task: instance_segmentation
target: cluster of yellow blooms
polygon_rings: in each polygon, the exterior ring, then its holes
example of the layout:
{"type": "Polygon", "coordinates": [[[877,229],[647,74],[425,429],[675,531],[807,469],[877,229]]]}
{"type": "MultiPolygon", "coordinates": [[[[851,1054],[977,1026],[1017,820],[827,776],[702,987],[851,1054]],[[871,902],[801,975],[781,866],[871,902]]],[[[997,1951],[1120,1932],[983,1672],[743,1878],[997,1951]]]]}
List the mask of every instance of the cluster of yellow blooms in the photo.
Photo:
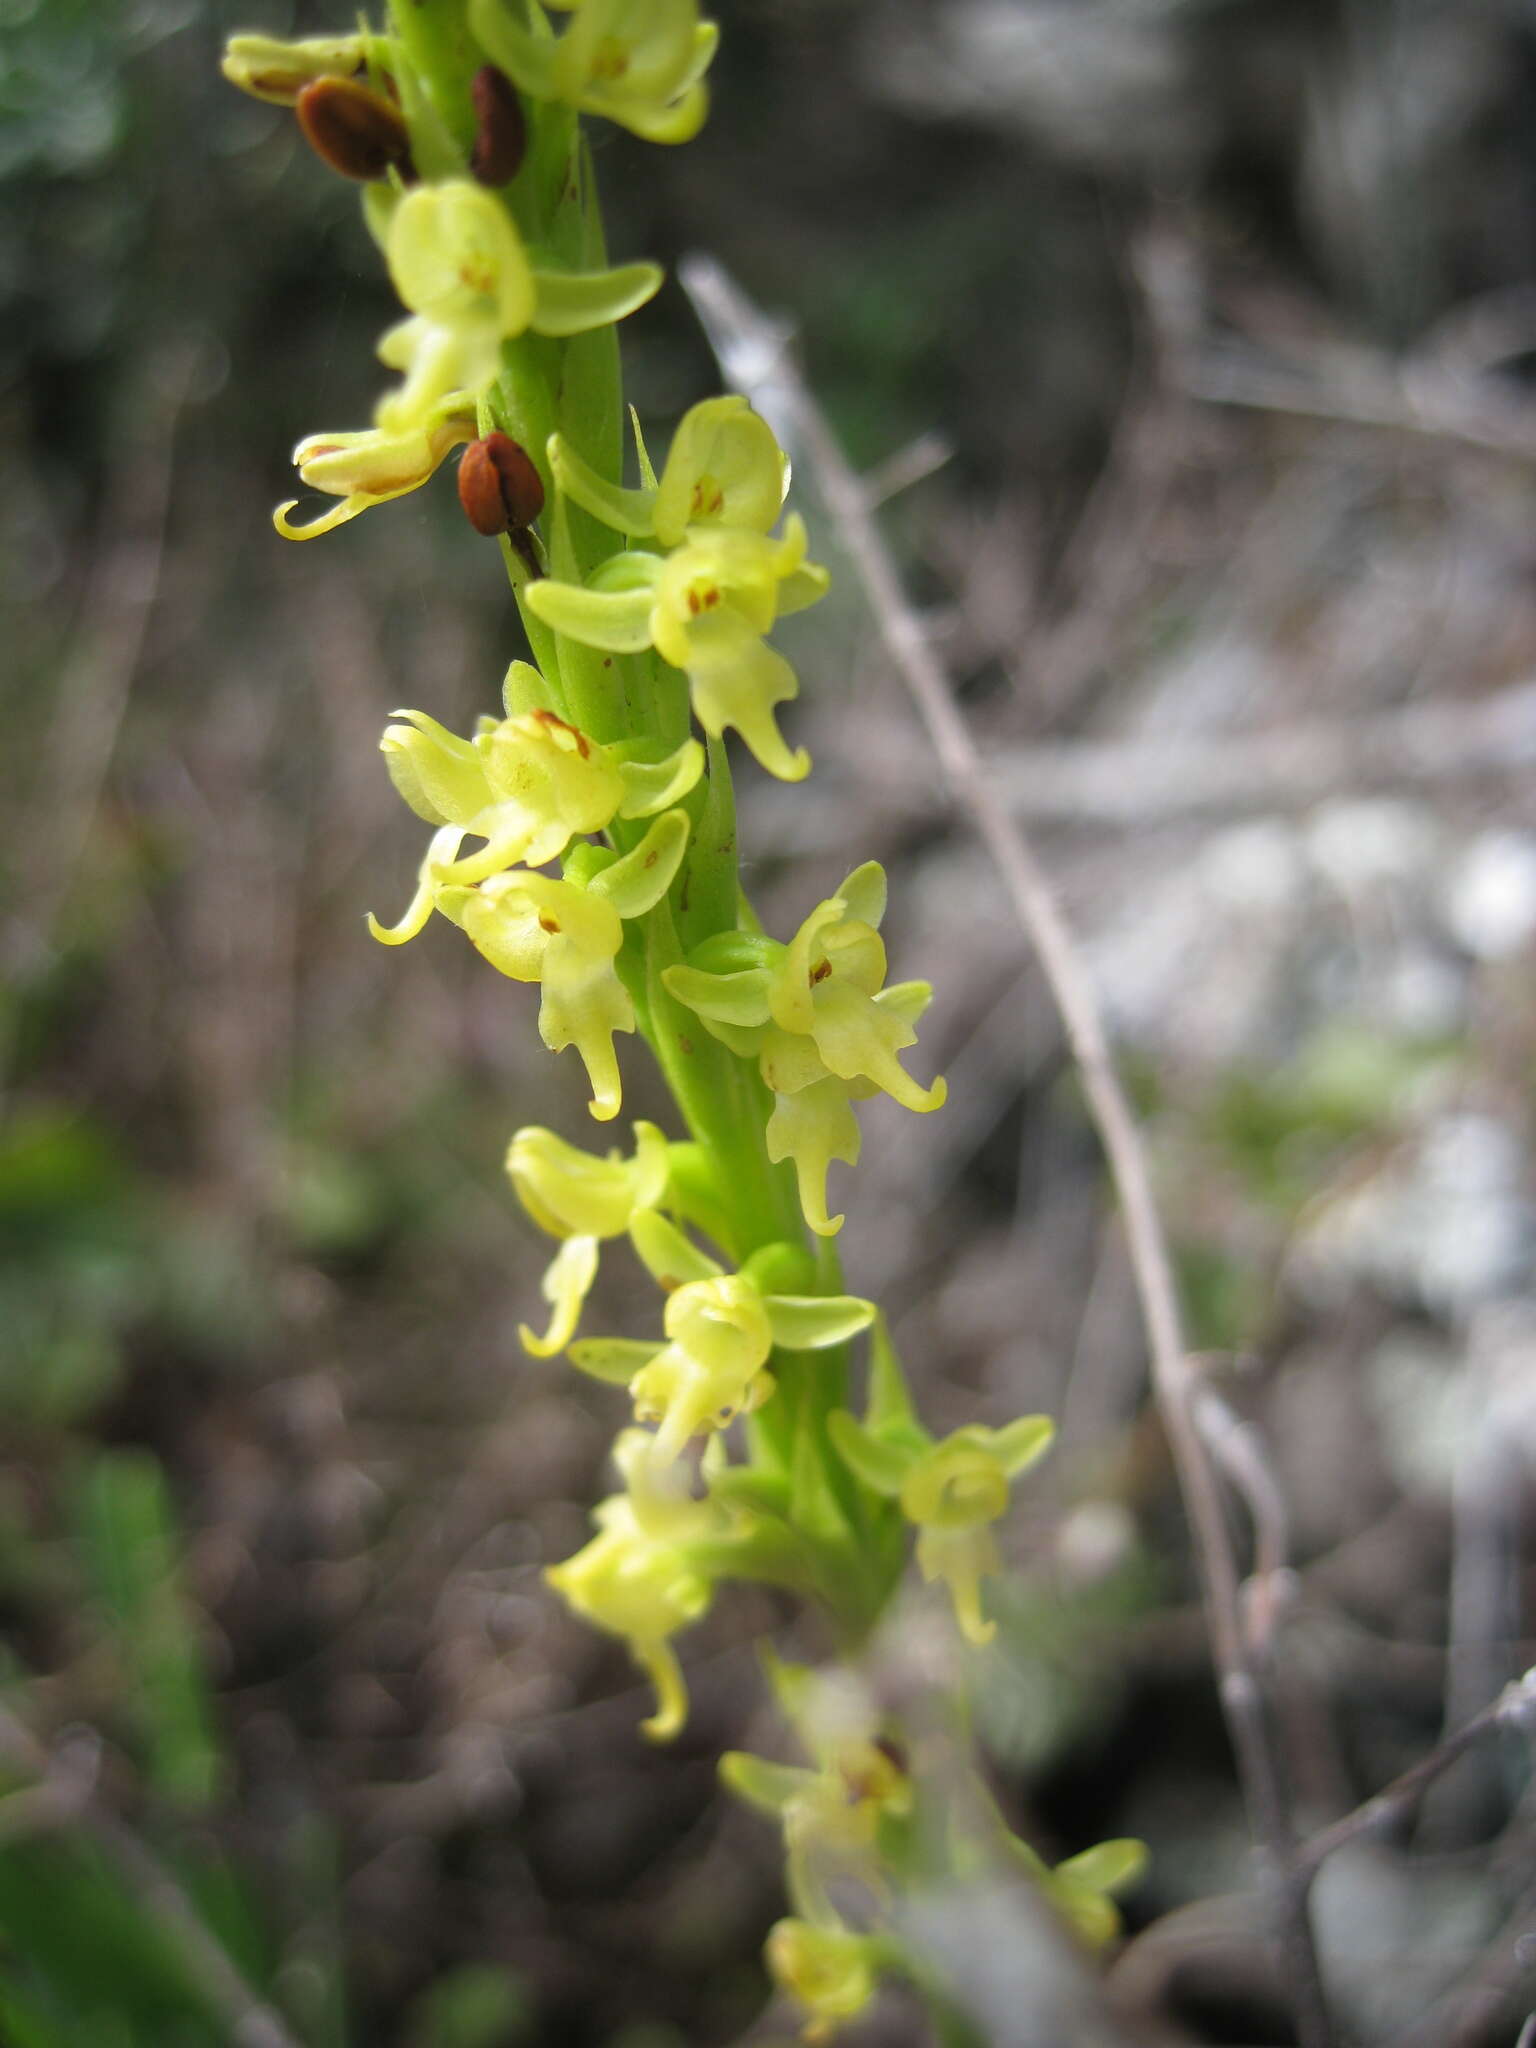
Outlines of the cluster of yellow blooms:
{"type": "MultiPolygon", "coordinates": [[[[336,502],[302,526],[290,501],[273,516],[285,537],[307,540],[426,483],[456,448],[463,506],[480,533],[499,534],[536,661],[511,663],[501,711],[461,738],[421,710],[396,711],[381,744],[396,791],[431,832],[410,906],[375,938],[404,944],[440,912],[502,975],[539,986],[543,1043],[578,1051],[599,1122],[623,1106],[616,1035],[649,1039],[691,1131],[684,1142],[637,1122],[632,1153],[595,1156],[536,1126],[513,1137],[506,1166],[522,1206],[559,1245],[542,1283],[549,1319],[523,1345],[627,1391],[632,1418],[614,1445],[622,1488],[598,1507],[593,1540],[546,1576],[575,1611],[626,1644],[655,1687],[652,1738],[676,1735],[688,1708],[674,1637],[703,1615],[723,1578],[761,1578],[821,1602],[848,1641],[866,1635],[894,1590],[908,1528],[923,1576],[944,1581],[968,1642],[991,1639],[983,1591],[1011,1484],[1050,1444],[1044,1416],[932,1439],[917,1420],[875,1304],[839,1291],[827,1175],[860,1155],[854,1104],[881,1092],[919,1114],[943,1105],[945,1082],[919,1083],[902,1063],[932,992],[924,981],[886,983],[884,872],[865,862],[781,941],[766,935],[739,890],[725,734],[734,732],[766,773],[793,783],[811,766],[778,725],[799,684],[769,633],[827,590],[798,515],[783,516],[790,467],[770,426],[739,397],[710,398],[685,413],[658,476],[636,425],[637,485],[618,482],[622,414],[611,328],[657,291],[655,265],[607,266],[579,113],[598,114],[653,142],[685,142],[703,123],[716,29],[682,0],[391,0],[391,31],[294,43],[236,37],[224,69],[243,88],[296,109],[304,135],[330,165],[362,183],[364,212],[404,312],[377,347],[398,378],[365,430],[306,436],[294,452],[301,482],[336,502]],[[603,1244],[623,1237],[663,1294],[659,1335],[643,1340],[577,1335],[603,1244]],[[871,1331],[870,1393],[862,1422],[844,1407],[849,1339],[871,1331]]],[[[853,1880],[873,1920],[910,1856],[915,1788],[896,1746],[811,1674],[772,1664],[773,1681],[813,1767],[727,1756],[726,1783],[783,1826],[792,1912],[769,1937],[767,1959],[818,2039],[866,2007],[881,1972],[903,1967],[893,1936],[850,1924],[840,1903],[853,1880]]],[[[1102,1895],[1129,1867],[1031,1871],[1081,1929],[1099,1937],[1113,1922],[1102,1895]]]]}

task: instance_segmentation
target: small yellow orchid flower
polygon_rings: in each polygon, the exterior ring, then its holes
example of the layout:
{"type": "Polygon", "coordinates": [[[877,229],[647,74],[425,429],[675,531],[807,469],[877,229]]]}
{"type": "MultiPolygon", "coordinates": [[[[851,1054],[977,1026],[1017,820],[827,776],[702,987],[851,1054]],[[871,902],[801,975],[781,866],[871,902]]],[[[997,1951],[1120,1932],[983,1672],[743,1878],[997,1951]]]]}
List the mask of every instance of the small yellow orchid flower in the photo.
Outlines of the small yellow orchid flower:
{"type": "Polygon", "coordinates": [[[696,135],[707,113],[707,90],[701,81],[719,41],[715,24],[699,20],[696,0],[549,0],[573,16],[568,30],[557,39],[532,33],[501,0],[471,0],[469,15],[471,31],[494,61],[531,97],[556,100],[607,118],[649,141],[680,144],[696,135]]]}
{"type": "Polygon", "coordinates": [[[695,528],[735,528],[766,535],[778,519],[788,486],[790,467],[770,427],[740,395],[729,395],[699,402],[684,415],[677,428],[658,484],[630,491],[608,483],[558,434],[549,437],[548,456],[555,481],[570,499],[617,532],[631,539],[654,538],[666,549],[675,548],[695,528]]]}
{"type": "MultiPolygon", "coordinates": [[[[675,805],[696,783],[703,768],[703,749],[691,739],[657,762],[634,759],[632,742],[603,746],[546,709],[482,720],[473,739],[462,739],[419,710],[400,710],[380,741],[389,775],[402,799],[426,823],[485,839],[483,848],[462,858],[440,830],[410,906],[395,927],[369,926],[385,943],[403,943],[424,927],[443,885],[478,883],[516,863],[538,868],[561,856],[575,837],[605,830],[615,818],[646,818],[675,805]]],[[[504,693],[509,706],[543,689],[536,669],[515,661],[508,672],[504,693]]]]}
{"type": "Polygon", "coordinates": [[[578,275],[535,267],[506,208],[486,189],[469,178],[415,186],[392,208],[384,248],[391,278],[412,319],[390,331],[380,349],[387,362],[408,369],[407,388],[394,402],[411,407],[431,405],[451,386],[478,394],[499,375],[501,343],[527,331],[563,337],[612,323],[646,302],[660,286],[661,271],[646,263],[578,275]]]}
{"type": "Polygon", "coordinates": [[[857,1935],[840,1926],[824,1928],[793,1917],[779,1920],[769,1933],[764,1958],[773,1982],[807,2013],[801,2039],[812,2044],[824,2043],[869,2006],[877,1990],[879,1945],[873,1937],[857,1935]]]}
{"type": "Polygon", "coordinates": [[[912,1785],[893,1745],[882,1741],[869,1701],[856,1686],[769,1659],[769,1675],[804,1744],[816,1760],[814,1768],[783,1765],[741,1752],[728,1752],[720,1762],[720,1775],[730,1791],[781,1823],[787,1855],[787,1889],[796,1914],[820,1927],[839,1925],[827,1889],[828,1877],[855,1878],[876,1894],[886,1889],[880,1872],[879,1837],[883,1822],[904,1819],[912,1811],[912,1785]]]}
{"type": "Polygon", "coordinates": [[[623,941],[623,920],[645,914],[665,895],[681,863],[690,828],[685,811],[663,811],[629,854],[600,863],[606,850],[585,845],[580,850],[593,856],[581,877],[560,878],[518,869],[493,874],[476,887],[453,879],[465,827],[449,824],[435,833],[420,871],[414,900],[397,926],[385,927],[370,915],[368,928],[381,943],[402,944],[420,931],[435,908],[464,930],[481,954],[511,979],[542,984],[539,1033],[552,1052],[576,1045],[593,1083],[592,1115],[599,1120],[611,1120],[622,1106],[614,1033],[635,1031],[635,1007],[613,964],[623,941]]]}
{"type": "Polygon", "coordinates": [[[629,1495],[620,1493],[603,1502],[594,1513],[599,1533],[571,1558],[546,1570],[546,1579],[578,1615],[596,1627],[623,1638],[656,1689],[656,1712],[640,1724],[644,1733],[654,1741],[668,1740],[681,1730],[687,1714],[686,1684],[669,1638],[704,1614],[713,1593],[709,1580],[689,1563],[685,1547],[647,1532],[629,1495]]]}
{"type": "Polygon", "coordinates": [[[384,428],[308,436],[296,446],[292,458],[306,486],[343,500],[314,521],[299,527],[290,520],[298,500],[288,501],[274,510],[273,525],[284,538],[303,541],[331,531],[368,509],[424,485],[452,450],[474,439],[476,429],[473,403],[461,393],[451,393],[431,408],[422,421],[390,432],[384,428]]]}
{"type": "Polygon", "coordinates": [[[624,1234],[637,1212],[657,1206],[665,1194],[669,1175],[669,1144],[657,1125],[642,1121],[635,1124],[635,1153],[627,1160],[614,1150],[603,1159],[575,1147],[545,1128],[527,1126],[514,1134],[506,1158],[506,1170],[526,1211],[540,1227],[563,1242],[544,1276],[541,1289],[553,1311],[543,1338],[523,1324],[518,1331],[525,1350],[543,1358],[564,1350],[574,1336],[586,1297],[596,1276],[599,1242],[624,1234]]]}
{"type": "Polygon", "coordinates": [[[1051,1868],[1023,1841],[1009,1833],[1008,1848],[1040,1886],[1051,1903],[1084,1942],[1095,1949],[1114,1939],[1121,1929],[1121,1917],[1112,1895],[1137,1883],[1147,1868],[1147,1846],[1137,1838],[1116,1838],[1099,1843],[1051,1868]]]}
{"type": "Polygon", "coordinates": [[[663,1317],[665,1343],[620,1339],[579,1339],[568,1350],[572,1363],[589,1375],[629,1388],[637,1421],[656,1424],[655,1459],[660,1468],[674,1462],[690,1439],[726,1428],[738,1414],[760,1407],[775,1391],[768,1365],[773,1349],[821,1350],[842,1342],[874,1321],[874,1304],[855,1297],[792,1295],[768,1290],[750,1270],[728,1274],[655,1209],[635,1212],[628,1227],[635,1249],[668,1296],[663,1317]]]}
{"type": "Polygon", "coordinates": [[[500,374],[502,343],[528,331],[563,337],[611,323],[645,303],[660,285],[661,271],[649,263],[578,275],[535,267],[508,212],[489,191],[470,179],[450,179],[389,194],[382,234],[390,276],[410,316],[385,332],[376,351],[386,367],[402,372],[403,382],[379,401],[371,431],[308,436],[294,452],[302,480],[344,502],[305,527],[292,524],[293,500],[277,509],[273,521],[285,539],[313,538],[426,481],[450,450],[476,438],[475,399],[500,374]]]}
{"type": "Polygon", "coordinates": [[[685,811],[664,811],[630,853],[595,871],[589,880],[562,879],[520,870],[497,873],[474,888],[438,883],[435,906],[463,929],[483,956],[511,979],[541,984],[539,1032],[551,1052],[576,1045],[592,1083],[591,1115],[603,1122],[616,1116],[621,1105],[621,1087],[613,1036],[636,1029],[633,1002],[614,968],[626,919],[643,915],[665,895],[681,863],[690,829],[685,811]]]}
{"type": "Polygon", "coordinates": [[[777,618],[815,601],[828,587],[826,571],[805,561],[806,537],[803,522],[793,514],[776,540],[745,528],[690,526],[684,543],[664,557],[636,550],[610,559],[584,587],[547,579],[528,584],[522,596],[543,623],[575,640],[611,652],[638,652],[650,646],[689,677],[694,713],[712,738],[733,727],[765,770],[783,780],[800,780],[809,772],[810,756],[802,749],[791,752],[778,729],[775,707],[799,693],[794,670],[764,639],[777,618]]]}
{"type": "Polygon", "coordinates": [[[1022,1417],[998,1430],[969,1424],[936,1443],[908,1412],[873,1430],[842,1410],[829,1416],[829,1434],[848,1467],[877,1493],[898,1499],[904,1517],[917,1528],[916,1560],[926,1581],[941,1579],[947,1584],[961,1632],[973,1646],[983,1647],[994,1638],[997,1625],[983,1614],[982,1581],[1000,1569],[992,1526],[1008,1507],[1010,1482],[1045,1454],[1054,1436],[1054,1423],[1044,1415],[1022,1417]]]}
{"type": "Polygon", "coordinates": [[[258,34],[240,34],[228,38],[220,67],[226,80],[253,97],[292,108],[303,88],[322,79],[355,77],[365,66],[373,38],[360,34],[332,38],[280,39],[258,34]]]}
{"type": "Polygon", "coordinates": [[[821,1236],[834,1236],[844,1219],[827,1213],[826,1178],[832,1159],[856,1163],[860,1141],[850,1102],[881,1090],[911,1110],[927,1113],[942,1106],[948,1092],[942,1077],[925,1089],[903,1069],[898,1054],[916,1043],[915,1023],[932,996],[927,983],[885,985],[886,955],[878,930],[887,899],[884,871],[872,861],[851,872],[834,896],[816,907],[787,946],[754,934],[731,933],[704,942],[686,962],[663,973],[668,992],[697,1013],[711,1033],[743,1056],[755,1056],[776,1103],[767,1131],[769,1158],[794,1160],[805,1221],[821,1236]]]}

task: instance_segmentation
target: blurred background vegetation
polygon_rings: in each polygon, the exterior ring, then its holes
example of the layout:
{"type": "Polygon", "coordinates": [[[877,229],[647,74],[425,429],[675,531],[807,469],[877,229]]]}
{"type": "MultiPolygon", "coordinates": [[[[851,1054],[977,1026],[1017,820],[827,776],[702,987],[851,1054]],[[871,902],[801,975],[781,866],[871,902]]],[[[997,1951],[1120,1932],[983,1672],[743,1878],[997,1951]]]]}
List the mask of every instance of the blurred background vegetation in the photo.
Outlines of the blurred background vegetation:
{"type": "MultiPolygon", "coordinates": [[[[399,908],[420,851],[375,751],[386,712],[415,704],[459,728],[491,704],[517,635],[497,556],[463,526],[446,479],[309,548],[270,531],[299,435],[366,422],[389,297],[349,193],[307,156],[288,117],[224,87],[216,56],[231,29],[319,32],[345,16],[258,0],[0,0],[0,634],[5,645],[0,1036],[0,2040],[9,2048],[264,2048],[269,2006],[308,2048],[709,2048],[758,2024],[761,1932],[779,1909],[772,1831],[717,1798],[712,1760],[733,1742],[773,1743],[751,1645],[779,1613],[746,1591],[689,1638],[696,1715],[673,1753],[643,1748],[635,1674],[545,1595],[540,1568],[580,1544],[613,1419],[611,1398],[519,1353],[515,1332],[544,1262],[501,1177],[504,1138],[525,1119],[583,1134],[581,1078],[537,1049],[528,1002],[440,928],[397,955],[367,942],[362,913],[399,908]]],[[[799,328],[806,372],[859,463],[891,489],[886,522],[983,743],[1082,929],[1141,1102],[1210,1384],[1257,1431],[1290,1512],[1281,1687],[1303,1819],[1319,1825],[1374,1789],[1533,1660],[1521,1515],[1536,1450],[1531,974],[1536,926],[1536,403],[1536,11],[1527,0],[726,0],[713,120],[685,152],[596,135],[618,254],[710,252],[799,328]]],[[[937,1429],[1044,1407],[1062,1418],[1060,1451],[1014,1521],[1002,1646],[971,1670],[999,1797],[1051,1855],[1131,1832],[1153,1849],[1116,1981],[1199,2042],[1285,2042],[1283,1999],[1254,1930],[1245,1835],[1116,1221],[1052,1011],[845,579],[794,636],[817,775],[803,790],[747,785],[744,829],[764,910],[791,923],[858,858],[893,870],[892,962],[939,988],[925,1039],[951,1105],[920,1128],[874,1111],[844,1246],[852,1285],[886,1298],[937,1429]]],[[[1411,1835],[1341,1857],[1318,1896],[1339,2009],[1366,2041],[1510,2043],[1531,2005],[1534,1832],[1522,1753],[1490,1746],[1448,1778],[1411,1835]]],[[[673,286],[625,330],[634,399],[661,428],[716,379],[683,295],[673,286]]],[[[894,2000],[856,2038],[918,2044],[921,2022],[894,2000]]],[[[816,553],[838,559],[805,475],[816,553]]],[[[631,1061],[635,1114],[666,1114],[631,1061]]],[[[919,1599],[891,1643],[928,1637],[919,1599]]]]}

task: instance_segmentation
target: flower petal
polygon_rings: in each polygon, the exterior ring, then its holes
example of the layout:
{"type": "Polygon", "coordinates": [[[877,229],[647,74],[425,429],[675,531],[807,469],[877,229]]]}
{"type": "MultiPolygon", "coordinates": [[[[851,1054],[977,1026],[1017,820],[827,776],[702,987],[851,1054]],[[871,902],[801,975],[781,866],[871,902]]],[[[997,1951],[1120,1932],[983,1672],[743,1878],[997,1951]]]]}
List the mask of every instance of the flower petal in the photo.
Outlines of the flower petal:
{"type": "Polygon", "coordinates": [[[529,323],[535,332],[549,337],[566,337],[616,322],[652,299],[664,280],[661,268],[644,261],[599,272],[567,273],[539,270],[532,273],[538,298],[529,323]]]}
{"type": "Polygon", "coordinates": [[[541,1292],[554,1311],[544,1337],[540,1338],[525,1324],[519,1326],[519,1336],[525,1350],[537,1357],[550,1357],[564,1350],[573,1338],[585,1300],[598,1270],[598,1240],[591,1236],[573,1236],[564,1240],[542,1279],[541,1292]]]}

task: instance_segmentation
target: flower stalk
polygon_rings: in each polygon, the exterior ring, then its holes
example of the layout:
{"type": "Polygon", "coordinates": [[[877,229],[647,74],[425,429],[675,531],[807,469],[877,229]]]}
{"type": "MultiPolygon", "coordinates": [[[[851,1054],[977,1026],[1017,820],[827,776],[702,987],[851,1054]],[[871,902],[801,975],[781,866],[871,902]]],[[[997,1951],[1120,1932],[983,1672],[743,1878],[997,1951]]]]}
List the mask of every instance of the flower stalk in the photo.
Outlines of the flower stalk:
{"type": "MultiPolygon", "coordinates": [[[[887,979],[884,872],[866,861],[783,938],[766,932],[741,887],[730,747],[788,783],[811,772],[793,725],[799,678],[772,640],[777,622],[826,592],[774,433],[739,397],[707,398],[683,416],[657,469],[636,422],[631,482],[617,328],[656,293],[662,272],[644,260],[610,264],[582,116],[614,122],[653,144],[684,144],[704,123],[717,32],[690,0],[391,0],[386,26],[327,42],[235,38],[224,71],[241,88],[292,107],[319,159],[354,182],[402,309],[376,351],[396,377],[366,428],[307,435],[294,454],[303,485],[336,501],[300,525],[289,502],[273,518],[290,540],[329,534],[431,480],[457,451],[459,499],[474,533],[498,539],[532,654],[507,668],[500,711],[460,736],[420,708],[395,712],[380,743],[394,788],[430,832],[411,903],[372,936],[398,947],[441,914],[506,978],[538,985],[541,1040],[585,1066],[594,1120],[617,1129],[632,1051],[647,1046],[674,1100],[679,1132],[638,1122],[631,1147],[596,1153],[539,1127],[516,1132],[506,1158],[513,1191],[555,1248],[523,1345],[616,1389],[618,1490],[597,1508],[593,1539],[546,1577],[577,1614],[624,1643],[656,1692],[644,1733],[666,1741],[686,1725],[682,1636],[733,1578],[777,1585],[815,1610],[847,1669],[830,1682],[771,1662],[769,1673],[810,1768],[733,1755],[723,1767],[730,1787],[784,1827],[792,1913],[769,1936],[768,1968],[820,2040],[866,2009],[882,1974],[907,1969],[888,1907],[929,1856],[898,1734],[852,1700],[849,1676],[898,1590],[911,1538],[922,1575],[946,1583],[962,1637],[981,1647],[995,1629],[985,1603],[1010,1486],[1050,1443],[1046,1417],[927,1434],[875,1304],[845,1291],[828,1180],[859,1157],[858,1103],[880,1092],[922,1117],[943,1107],[946,1084],[911,1070],[928,983],[887,979]],[[649,1329],[624,1336],[586,1330],[586,1303],[603,1257],[631,1256],[659,1292],[649,1329]],[[869,1334],[863,1420],[851,1412],[852,1345],[869,1334]]],[[[1127,1860],[1101,1857],[1084,1875],[1029,1868],[1080,1931],[1103,1937],[1114,1914],[1080,1895],[1127,1860]]]]}

